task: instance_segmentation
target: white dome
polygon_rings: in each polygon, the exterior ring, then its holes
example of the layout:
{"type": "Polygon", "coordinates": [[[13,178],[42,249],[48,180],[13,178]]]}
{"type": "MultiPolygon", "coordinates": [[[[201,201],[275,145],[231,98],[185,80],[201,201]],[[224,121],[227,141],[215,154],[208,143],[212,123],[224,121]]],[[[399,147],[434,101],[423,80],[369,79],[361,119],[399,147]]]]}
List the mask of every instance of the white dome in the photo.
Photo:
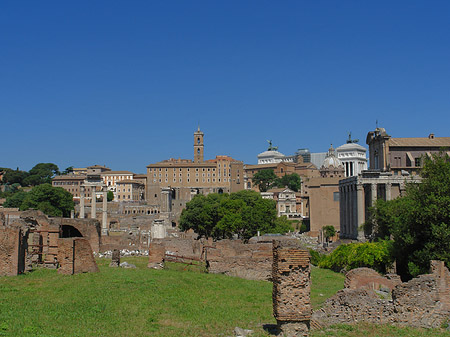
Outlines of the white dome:
{"type": "Polygon", "coordinates": [[[335,156],[333,147],[331,146],[323,163],[321,167],[323,169],[332,168],[343,168],[343,165],[341,161],[335,156]]]}

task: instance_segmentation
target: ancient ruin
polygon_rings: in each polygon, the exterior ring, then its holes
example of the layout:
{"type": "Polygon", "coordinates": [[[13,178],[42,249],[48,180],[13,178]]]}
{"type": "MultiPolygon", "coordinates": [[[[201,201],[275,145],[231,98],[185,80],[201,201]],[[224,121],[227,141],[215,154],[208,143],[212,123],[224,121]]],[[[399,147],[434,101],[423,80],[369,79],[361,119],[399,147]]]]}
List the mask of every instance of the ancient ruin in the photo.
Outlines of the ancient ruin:
{"type": "MultiPolygon", "coordinates": [[[[5,216],[4,212],[0,212],[0,276],[7,275],[16,275],[31,270],[33,265],[40,265],[47,268],[56,268],[61,265],[61,259],[65,256],[62,252],[67,248],[61,248],[67,244],[72,247],[72,256],[67,252],[67,256],[72,262],[74,267],[66,267],[66,260],[64,269],[71,269],[75,272],[84,272],[82,264],[96,264],[92,254],[92,250],[99,252],[100,246],[100,223],[93,219],[86,219],[82,220],[74,219],[50,218],[40,211],[31,210],[29,211],[9,213],[5,216]],[[74,243],[69,244],[61,238],[70,238],[74,243]],[[80,239],[74,242],[74,238],[80,239]]],[[[91,271],[96,268],[89,266],[86,271],[91,271]]]]}
{"type": "Polygon", "coordinates": [[[273,288],[273,312],[282,335],[287,337],[300,336],[307,336],[310,328],[311,309],[310,296],[310,259],[308,251],[300,248],[297,242],[293,241],[273,241],[273,268],[272,272],[273,288]]]}
{"type": "Polygon", "coordinates": [[[58,273],[71,275],[73,274],[89,272],[98,272],[99,270],[92,253],[88,240],[81,238],[60,238],[58,241],[58,253],[57,260],[59,264],[58,273]]]}
{"type": "Polygon", "coordinates": [[[438,328],[449,321],[450,307],[450,273],[442,261],[431,261],[430,274],[422,275],[407,282],[401,283],[398,278],[389,276],[384,278],[374,271],[361,270],[347,273],[347,278],[345,282],[345,288],[326,301],[324,307],[314,313],[312,317],[323,325],[342,323],[354,323],[363,321],[378,324],[386,323],[425,328],[438,328]],[[373,281],[366,275],[375,273],[373,281]]]}

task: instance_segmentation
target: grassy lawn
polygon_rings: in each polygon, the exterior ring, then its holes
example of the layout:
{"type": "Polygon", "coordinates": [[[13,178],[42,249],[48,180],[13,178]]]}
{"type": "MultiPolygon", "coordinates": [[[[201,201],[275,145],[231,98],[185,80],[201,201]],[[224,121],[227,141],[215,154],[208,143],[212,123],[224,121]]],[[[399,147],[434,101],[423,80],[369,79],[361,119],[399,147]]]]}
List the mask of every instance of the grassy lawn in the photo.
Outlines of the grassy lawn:
{"type": "MultiPolygon", "coordinates": [[[[138,265],[136,269],[108,268],[109,260],[99,260],[100,273],[68,276],[58,275],[56,271],[39,269],[26,275],[0,278],[0,336],[231,336],[235,326],[255,330],[254,336],[268,336],[267,332],[263,330],[262,325],[276,323],[272,315],[271,283],[263,281],[250,281],[222,275],[206,274],[197,272],[198,267],[169,264],[167,270],[151,270],[146,268],[147,258],[125,258],[121,260],[138,265]]],[[[355,326],[337,326],[321,331],[314,331],[313,336],[422,336],[419,330],[389,330],[389,327],[355,326]]],[[[314,268],[312,272],[313,285],[312,292],[313,308],[319,307],[324,300],[343,286],[343,276],[330,271],[314,268]]]]}

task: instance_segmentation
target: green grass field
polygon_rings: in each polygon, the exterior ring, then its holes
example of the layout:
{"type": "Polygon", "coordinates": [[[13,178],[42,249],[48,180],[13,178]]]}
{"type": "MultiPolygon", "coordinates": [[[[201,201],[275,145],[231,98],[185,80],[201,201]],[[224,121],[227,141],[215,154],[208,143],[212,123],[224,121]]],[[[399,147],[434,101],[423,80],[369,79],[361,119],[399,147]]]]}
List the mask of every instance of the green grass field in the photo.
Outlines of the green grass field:
{"type": "MultiPolygon", "coordinates": [[[[108,268],[109,260],[99,260],[100,273],[75,275],[71,276],[58,275],[56,271],[40,269],[25,275],[0,278],[0,336],[232,336],[235,326],[255,330],[254,336],[268,336],[262,324],[275,324],[272,314],[271,283],[263,281],[250,281],[222,275],[205,274],[196,271],[197,267],[169,264],[167,270],[151,270],[146,268],[147,258],[129,258],[121,260],[136,264],[138,269],[108,268]]],[[[358,336],[363,335],[378,336],[423,336],[419,330],[402,330],[395,327],[352,326],[336,326],[326,330],[313,332],[312,336],[358,336]]],[[[344,276],[330,271],[314,268],[312,272],[312,293],[311,298],[314,308],[318,308],[324,300],[342,287],[344,276]]]]}

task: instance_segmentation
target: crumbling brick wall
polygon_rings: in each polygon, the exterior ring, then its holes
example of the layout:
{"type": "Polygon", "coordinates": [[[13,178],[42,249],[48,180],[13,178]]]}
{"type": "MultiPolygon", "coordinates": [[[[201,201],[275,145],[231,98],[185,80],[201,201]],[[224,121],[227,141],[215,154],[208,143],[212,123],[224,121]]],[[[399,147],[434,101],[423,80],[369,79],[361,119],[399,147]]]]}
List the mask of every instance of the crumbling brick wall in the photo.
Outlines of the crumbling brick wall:
{"type": "Polygon", "coordinates": [[[273,266],[272,270],[273,290],[273,313],[284,336],[307,336],[309,331],[311,314],[310,291],[310,259],[308,251],[300,248],[297,242],[293,241],[273,241],[273,266]]]}
{"type": "Polygon", "coordinates": [[[99,272],[98,267],[93,256],[92,250],[90,246],[89,241],[83,238],[60,238],[58,241],[58,260],[59,266],[58,273],[71,275],[72,274],[88,272],[99,272]]]}
{"type": "Polygon", "coordinates": [[[208,248],[206,253],[208,270],[211,273],[222,273],[231,276],[235,276],[247,279],[260,280],[268,280],[271,278],[272,256],[272,243],[251,243],[245,244],[240,240],[222,240],[213,243],[212,248],[208,248]]]}
{"type": "Polygon", "coordinates": [[[441,261],[431,261],[431,273],[417,277],[407,282],[399,284],[392,289],[392,300],[383,300],[372,290],[367,287],[353,289],[349,288],[343,289],[326,301],[322,309],[314,312],[313,318],[324,324],[351,323],[362,321],[379,324],[388,323],[426,328],[437,328],[449,320],[450,310],[450,273],[441,261]]]}
{"type": "Polygon", "coordinates": [[[164,258],[166,250],[164,240],[155,240],[150,243],[149,250],[149,257],[148,268],[158,269],[162,269],[164,266],[164,258]]]}
{"type": "Polygon", "coordinates": [[[95,219],[79,219],[59,218],[57,221],[55,218],[54,222],[62,226],[71,226],[77,229],[81,234],[84,238],[88,240],[91,247],[94,252],[100,252],[101,236],[101,226],[99,221],[95,219]]]}
{"type": "Polygon", "coordinates": [[[355,289],[366,287],[373,290],[377,290],[383,287],[391,290],[397,285],[401,283],[401,281],[398,275],[393,276],[389,275],[386,277],[382,276],[374,270],[370,268],[363,267],[354,269],[346,273],[346,278],[344,284],[344,288],[355,289]]]}
{"type": "Polygon", "coordinates": [[[28,234],[28,230],[19,226],[14,225],[8,226],[0,226],[0,276],[13,276],[25,272],[25,261],[27,244],[28,234]]]}

